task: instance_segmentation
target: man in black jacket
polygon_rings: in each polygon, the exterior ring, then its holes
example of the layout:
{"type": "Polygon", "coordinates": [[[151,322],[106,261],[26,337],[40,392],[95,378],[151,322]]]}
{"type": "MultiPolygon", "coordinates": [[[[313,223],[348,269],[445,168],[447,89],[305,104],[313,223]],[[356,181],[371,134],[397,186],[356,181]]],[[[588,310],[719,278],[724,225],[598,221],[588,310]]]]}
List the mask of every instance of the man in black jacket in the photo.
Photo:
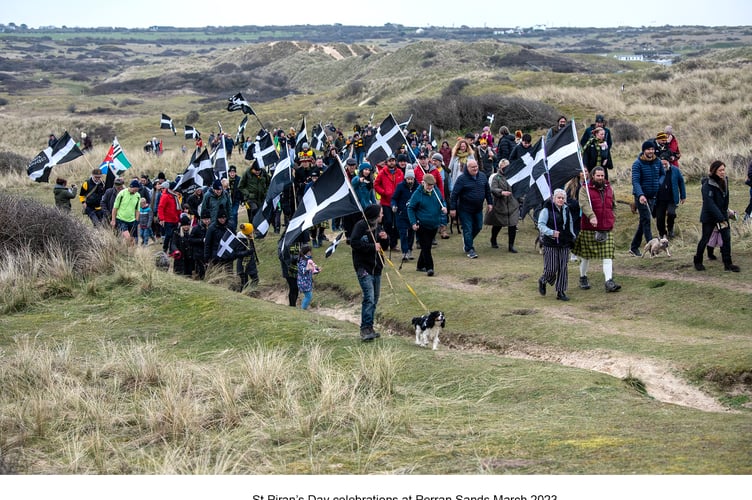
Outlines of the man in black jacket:
{"type": "Polygon", "coordinates": [[[381,225],[383,214],[381,204],[373,204],[366,207],[363,211],[365,218],[360,220],[354,225],[350,239],[353,265],[363,293],[361,308],[360,336],[362,341],[371,341],[380,336],[373,327],[377,303],[379,299],[381,278],[384,262],[382,247],[388,248],[388,236],[381,225]]]}

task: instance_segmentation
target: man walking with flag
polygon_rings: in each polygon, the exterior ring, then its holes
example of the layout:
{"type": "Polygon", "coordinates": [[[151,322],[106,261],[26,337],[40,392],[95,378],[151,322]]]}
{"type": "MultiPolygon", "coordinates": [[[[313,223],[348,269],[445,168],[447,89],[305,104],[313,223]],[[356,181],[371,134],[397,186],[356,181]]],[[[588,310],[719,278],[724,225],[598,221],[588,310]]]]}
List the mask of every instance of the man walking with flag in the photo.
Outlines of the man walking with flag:
{"type": "Polygon", "coordinates": [[[105,185],[102,179],[103,175],[99,167],[92,170],[91,177],[82,183],[79,193],[79,199],[82,204],[83,214],[89,217],[95,227],[101,225],[104,218],[105,214],[101,207],[101,201],[105,191],[105,185]]]}
{"type": "Polygon", "coordinates": [[[350,239],[353,265],[363,294],[361,306],[360,337],[363,342],[371,341],[381,336],[374,329],[375,314],[380,294],[381,277],[384,264],[384,260],[382,247],[388,247],[388,236],[381,225],[383,215],[381,205],[374,204],[366,207],[363,212],[365,218],[358,221],[353,228],[350,239]]]}

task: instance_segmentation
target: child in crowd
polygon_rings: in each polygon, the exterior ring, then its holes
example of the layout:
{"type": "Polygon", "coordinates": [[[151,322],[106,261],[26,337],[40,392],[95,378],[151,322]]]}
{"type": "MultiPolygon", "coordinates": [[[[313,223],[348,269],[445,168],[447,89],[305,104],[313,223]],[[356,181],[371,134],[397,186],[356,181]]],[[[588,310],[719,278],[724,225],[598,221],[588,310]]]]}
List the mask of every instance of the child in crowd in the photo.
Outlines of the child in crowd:
{"type": "Polygon", "coordinates": [[[313,275],[319,273],[321,269],[316,265],[312,258],[312,249],[310,245],[305,244],[301,246],[300,255],[298,262],[298,267],[297,282],[299,291],[303,293],[303,298],[301,302],[301,308],[304,310],[308,308],[312,300],[313,280],[313,275]]]}
{"type": "Polygon", "coordinates": [[[145,198],[141,198],[139,212],[139,230],[142,243],[143,246],[148,246],[150,239],[154,239],[153,232],[151,228],[153,220],[153,212],[149,204],[149,201],[145,198]]]}

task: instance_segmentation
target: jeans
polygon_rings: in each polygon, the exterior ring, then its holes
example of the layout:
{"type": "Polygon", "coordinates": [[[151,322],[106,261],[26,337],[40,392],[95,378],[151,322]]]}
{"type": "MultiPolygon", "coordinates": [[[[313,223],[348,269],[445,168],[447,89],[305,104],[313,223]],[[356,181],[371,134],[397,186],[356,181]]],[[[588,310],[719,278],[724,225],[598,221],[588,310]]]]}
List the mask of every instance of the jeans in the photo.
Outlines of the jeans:
{"type": "Polygon", "coordinates": [[[312,300],[313,292],[311,291],[306,291],[308,292],[303,292],[303,297],[301,301],[301,308],[304,310],[308,308],[312,300]]]}
{"type": "Polygon", "coordinates": [[[374,276],[363,270],[358,270],[358,280],[363,293],[363,297],[361,307],[361,320],[360,329],[369,328],[373,327],[376,308],[380,294],[381,275],[374,276]]]}
{"type": "Polygon", "coordinates": [[[639,221],[638,226],[630,246],[631,251],[640,248],[643,235],[646,243],[652,239],[651,218],[651,213],[655,205],[655,199],[648,199],[648,204],[644,205],[640,203],[638,197],[635,197],[635,202],[637,206],[639,215],[639,221]]]}
{"type": "Polygon", "coordinates": [[[148,245],[149,241],[153,236],[153,232],[151,228],[140,228],[140,235],[142,243],[143,247],[144,246],[148,245]]]}
{"type": "Polygon", "coordinates": [[[100,209],[98,210],[94,208],[87,206],[85,209],[85,213],[89,218],[95,227],[102,225],[105,217],[105,212],[100,209]]]}
{"type": "Polygon", "coordinates": [[[163,228],[164,241],[163,242],[163,251],[167,253],[170,251],[170,245],[172,237],[175,231],[178,227],[178,223],[173,223],[165,222],[163,228]]]}
{"type": "Polygon", "coordinates": [[[467,253],[474,249],[474,245],[473,241],[476,235],[481,231],[483,224],[483,211],[481,210],[476,213],[472,213],[460,210],[458,210],[457,215],[461,224],[464,247],[464,251],[467,253]]]}

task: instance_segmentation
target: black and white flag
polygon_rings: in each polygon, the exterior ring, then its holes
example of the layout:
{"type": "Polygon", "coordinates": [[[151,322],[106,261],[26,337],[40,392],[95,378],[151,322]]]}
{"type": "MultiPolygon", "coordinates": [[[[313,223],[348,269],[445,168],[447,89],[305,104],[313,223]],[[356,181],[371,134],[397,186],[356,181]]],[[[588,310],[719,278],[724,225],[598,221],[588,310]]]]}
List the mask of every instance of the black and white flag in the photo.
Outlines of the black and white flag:
{"type": "Polygon", "coordinates": [[[245,247],[245,246],[229,228],[226,228],[218,247],[217,252],[217,257],[225,260],[229,260],[235,257],[239,253],[248,248],[245,247]]]}
{"type": "Polygon", "coordinates": [[[400,123],[399,126],[401,129],[406,130],[409,125],[410,121],[411,122],[413,115],[411,114],[409,118],[404,122],[400,123]]]}
{"type": "Polygon", "coordinates": [[[432,131],[432,124],[429,124],[429,130],[428,132],[429,142],[435,150],[437,147],[437,142],[434,137],[432,131]]]}
{"type": "Polygon", "coordinates": [[[503,174],[512,188],[513,196],[519,200],[526,195],[531,185],[530,180],[533,170],[534,165],[538,162],[542,160],[541,140],[539,139],[533,147],[521,157],[513,161],[504,169],[503,174]]]}
{"type": "Polygon", "coordinates": [[[160,128],[163,129],[168,129],[172,131],[175,136],[176,134],[176,130],[172,119],[167,115],[163,113],[162,113],[161,117],[160,128]]]}
{"type": "Polygon", "coordinates": [[[295,150],[296,156],[303,148],[303,144],[308,142],[308,137],[306,125],[306,119],[307,118],[303,117],[301,125],[295,139],[295,150]]]}
{"type": "Polygon", "coordinates": [[[274,145],[273,139],[267,130],[262,130],[257,137],[257,140],[253,143],[251,157],[255,160],[262,170],[267,172],[280,160],[280,156],[277,151],[274,145]]]}
{"type": "Polygon", "coordinates": [[[551,197],[553,190],[564,187],[567,182],[581,173],[584,168],[579,151],[579,143],[573,119],[567,126],[547,142],[542,138],[542,148],[536,158],[540,157],[533,167],[530,179],[530,188],[525,196],[522,212],[523,216],[540,205],[551,197]]]}
{"type": "Polygon", "coordinates": [[[199,156],[196,157],[196,150],[189,165],[181,176],[175,190],[187,195],[199,188],[206,190],[210,188],[215,178],[212,163],[210,159],[208,151],[205,147],[199,156]]]}
{"type": "Polygon", "coordinates": [[[264,202],[260,210],[257,211],[252,222],[256,230],[263,235],[267,233],[271,222],[273,219],[276,207],[280,200],[281,195],[285,188],[292,183],[293,176],[290,155],[286,153],[286,146],[283,150],[283,158],[277,163],[269,184],[264,202]]]}
{"type": "Polygon", "coordinates": [[[329,247],[326,249],[325,254],[325,258],[329,258],[335,251],[341,240],[344,235],[344,232],[340,232],[335,238],[329,247]]]}
{"type": "Polygon", "coordinates": [[[201,135],[199,131],[194,127],[189,125],[185,125],[184,128],[185,139],[194,139],[194,140],[200,137],[201,137],[201,135]]]}
{"type": "Polygon", "coordinates": [[[210,156],[213,167],[215,177],[219,179],[226,177],[228,168],[224,137],[220,135],[220,139],[217,145],[212,151],[210,156]]]}
{"type": "Polygon", "coordinates": [[[228,99],[227,111],[237,111],[239,110],[246,114],[255,115],[254,111],[248,102],[244,98],[240,92],[233,96],[228,99]]]}
{"type": "Polygon", "coordinates": [[[489,120],[489,125],[490,127],[493,123],[495,118],[495,115],[493,114],[488,114],[486,117],[487,120],[489,120]]]}
{"type": "Polygon", "coordinates": [[[247,124],[248,116],[244,116],[244,117],[240,124],[239,124],[235,139],[235,143],[239,143],[241,139],[242,136],[244,136],[244,132],[247,124]]]}
{"type": "Polygon", "coordinates": [[[288,224],[284,239],[284,248],[288,248],[300,235],[304,230],[322,221],[352,214],[361,211],[360,207],[354,195],[349,181],[341,162],[329,167],[323,173],[304,193],[301,203],[288,224]]]}
{"type": "Polygon", "coordinates": [[[318,151],[323,151],[325,147],[327,139],[324,127],[320,124],[314,126],[312,135],[311,144],[311,148],[318,151]]]}
{"type": "Polygon", "coordinates": [[[404,134],[391,113],[382,123],[373,135],[367,150],[366,157],[371,164],[375,165],[386,160],[388,157],[396,152],[402,144],[408,144],[404,134]]]}
{"type": "Polygon", "coordinates": [[[78,147],[75,142],[66,131],[52,146],[48,147],[39,153],[27,166],[27,173],[31,179],[37,182],[49,182],[49,177],[51,170],[54,165],[66,163],[71,161],[83,155],[82,151],[78,147]]]}

